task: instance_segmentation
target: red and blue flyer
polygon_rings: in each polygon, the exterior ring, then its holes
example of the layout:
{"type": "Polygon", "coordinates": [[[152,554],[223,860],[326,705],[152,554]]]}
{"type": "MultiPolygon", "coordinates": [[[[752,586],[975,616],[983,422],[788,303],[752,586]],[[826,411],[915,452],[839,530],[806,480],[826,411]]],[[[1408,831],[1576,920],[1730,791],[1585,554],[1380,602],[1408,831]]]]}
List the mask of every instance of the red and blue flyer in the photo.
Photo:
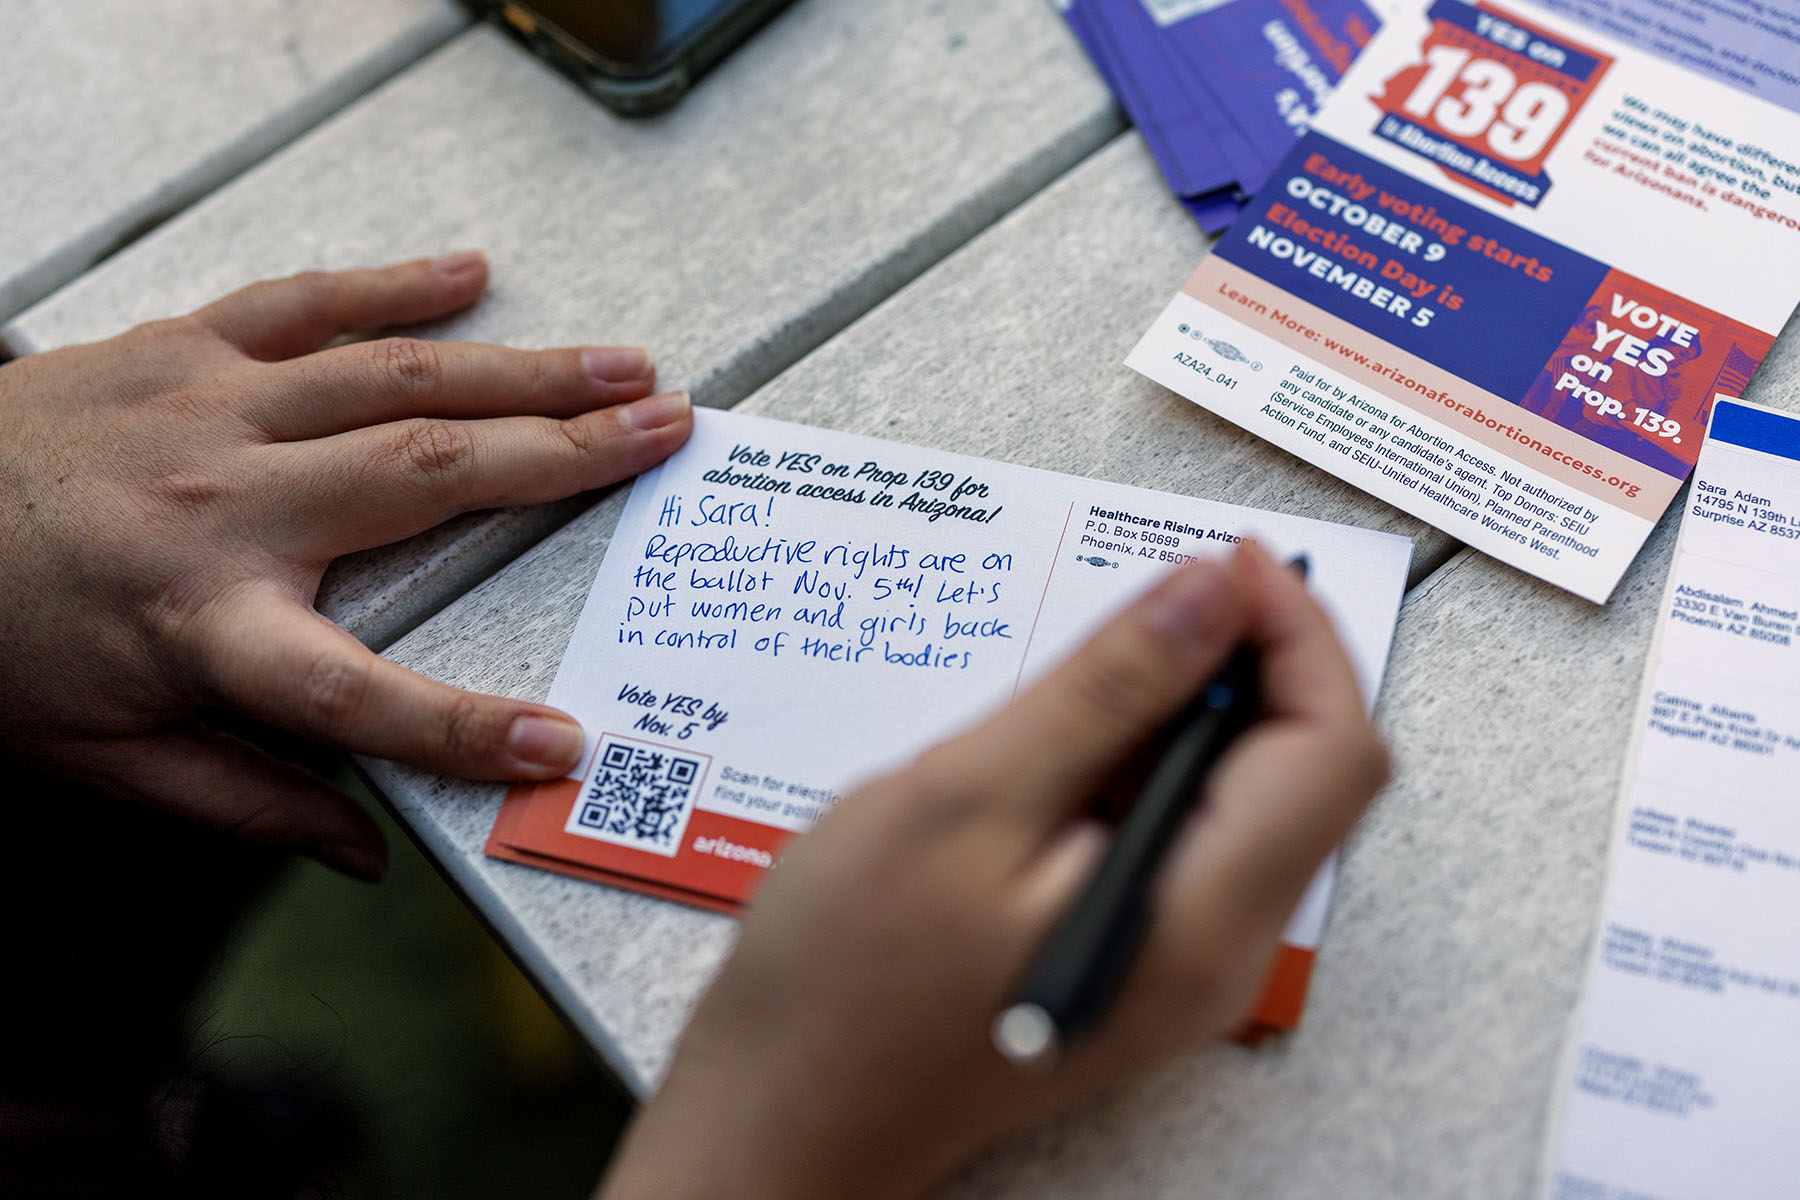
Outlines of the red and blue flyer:
{"type": "Polygon", "coordinates": [[[1764,61],[1773,40],[1738,18],[1714,16],[1704,59],[1683,39],[1649,28],[1623,38],[1607,4],[1559,5],[1585,21],[1534,4],[1439,1],[1390,15],[1306,134],[1130,355],[1129,365],[1193,401],[1491,555],[1595,602],[1604,602],[1693,467],[1715,394],[1740,395],[1800,299],[1800,92],[1764,61]]]}

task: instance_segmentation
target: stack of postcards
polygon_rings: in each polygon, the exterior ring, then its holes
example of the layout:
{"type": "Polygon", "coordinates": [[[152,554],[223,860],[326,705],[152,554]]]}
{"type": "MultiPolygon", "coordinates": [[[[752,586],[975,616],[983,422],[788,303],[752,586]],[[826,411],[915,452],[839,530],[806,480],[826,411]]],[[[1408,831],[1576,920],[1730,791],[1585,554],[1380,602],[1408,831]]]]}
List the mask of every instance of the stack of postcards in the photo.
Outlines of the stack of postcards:
{"type": "Polygon", "coordinates": [[[1141,131],[1176,195],[1209,234],[1223,231],[1287,153],[1363,47],[1381,27],[1382,0],[1300,0],[1053,0],[1118,100],[1141,131]]]}

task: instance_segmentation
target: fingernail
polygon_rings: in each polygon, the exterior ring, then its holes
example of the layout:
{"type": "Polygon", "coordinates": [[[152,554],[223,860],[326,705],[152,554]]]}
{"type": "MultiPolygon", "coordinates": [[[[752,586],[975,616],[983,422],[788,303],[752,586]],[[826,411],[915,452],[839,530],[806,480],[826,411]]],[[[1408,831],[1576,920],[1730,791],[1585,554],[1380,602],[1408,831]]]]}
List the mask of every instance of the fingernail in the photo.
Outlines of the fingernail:
{"type": "Polygon", "coordinates": [[[1183,641],[1191,640],[1224,617],[1229,607],[1230,585],[1228,571],[1217,563],[1201,563],[1184,566],[1158,586],[1144,599],[1145,614],[1159,632],[1172,640],[1183,641]]]}
{"type": "Polygon", "coordinates": [[[480,269],[485,263],[485,254],[480,251],[466,251],[440,257],[433,262],[434,269],[442,276],[450,278],[462,278],[480,269]]]}
{"type": "Polygon", "coordinates": [[[1234,547],[1233,556],[1242,559],[1251,559],[1262,565],[1272,564],[1274,560],[1267,550],[1258,539],[1251,537],[1245,537],[1234,547]]]}
{"type": "Polygon", "coordinates": [[[566,769],[574,764],[583,747],[583,735],[579,726],[571,720],[535,715],[524,715],[515,719],[510,727],[507,740],[507,750],[520,762],[547,769],[566,769]]]}
{"type": "Polygon", "coordinates": [[[645,431],[660,429],[676,423],[686,417],[691,409],[691,399],[687,392],[672,392],[651,396],[631,403],[624,408],[623,413],[627,422],[636,430],[645,431]]]}
{"type": "Polygon", "coordinates": [[[384,854],[364,844],[345,842],[326,843],[318,849],[317,856],[322,863],[350,877],[367,882],[377,882],[385,875],[386,859],[384,854]]]}
{"type": "Polygon", "coordinates": [[[581,352],[581,362],[591,378],[606,382],[625,382],[647,378],[654,373],[654,360],[649,351],[640,347],[590,347],[581,352]]]}

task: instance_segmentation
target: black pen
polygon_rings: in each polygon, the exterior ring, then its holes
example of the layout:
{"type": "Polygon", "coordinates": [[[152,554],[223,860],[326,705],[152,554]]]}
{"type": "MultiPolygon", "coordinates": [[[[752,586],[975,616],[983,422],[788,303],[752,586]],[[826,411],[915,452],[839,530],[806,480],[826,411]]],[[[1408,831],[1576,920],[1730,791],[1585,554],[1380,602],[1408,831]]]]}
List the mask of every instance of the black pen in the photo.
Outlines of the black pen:
{"type": "MultiPolygon", "coordinates": [[[[1082,895],[1052,930],[1011,1003],[994,1021],[990,1032],[996,1049],[1007,1059],[1026,1066],[1048,1062],[1100,1016],[1138,949],[1148,919],[1147,887],[1172,841],[1197,801],[1200,785],[1234,739],[1257,718],[1261,707],[1260,657],[1251,646],[1239,646],[1220,670],[1169,725],[1156,762],[1082,895]]],[[[1305,577],[1309,564],[1303,555],[1288,565],[1305,577]]]]}

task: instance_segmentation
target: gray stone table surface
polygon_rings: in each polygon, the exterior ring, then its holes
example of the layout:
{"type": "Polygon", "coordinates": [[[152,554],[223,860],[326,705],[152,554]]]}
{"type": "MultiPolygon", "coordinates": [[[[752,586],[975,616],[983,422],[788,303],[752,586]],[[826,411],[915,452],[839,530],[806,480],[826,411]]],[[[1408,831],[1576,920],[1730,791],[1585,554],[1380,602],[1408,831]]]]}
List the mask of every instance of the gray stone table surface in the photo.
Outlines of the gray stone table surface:
{"type": "MultiPolygon", "coordinates": [[[[1414,537],[1418,576],[1450,555],[1447,537],[1291,458],[1142,379],[1120,365],[1127,350],[1207,247],[1190,218],[1168,197],[1140,140],[1128,134],[749,398],[744,411],[1180,492],[1381,527],[1414,537]]],[[[485,858],[481,850],[499,804],[498,789],[450,782],[382,763],[368,763],[370,773],[411,829],[625,1081],[641,1093],[659,1075],[695,998],[729,945],[733,924],[725,918],[485,858]]],[[[579,518],[391,648],[398,661],[464,686],[540,698],[546,693],[623,503],[617,495],[579,518]]]]}
{"type": "Polygon", "coordinates": [[[7,6],[5,36],[0,38],[0,221],[0,321],[72,278],[136,231],[178,210],[451,36],[469,19],[453,0],[166,0],[103,0],[78,4],[60,0],[16,0],[7,6]]]}
{"type": "MultiPolygon", "coordinates": [[[[104,335],[198,303],[249,280],[314,266],[344,266],[479,245],[491,253],[493,290],[482,303],[435,334],[534,345],[595,341],[650,345],[658,355],[665,385],[690,387],[699,403],[732,404],[1104,143],[1120,126],[1108,95],[1057,16],[1041,1],[801,0],[730,58],[672,113],[642,121],[616,118],[491,28],[477,28],[11,323],[2,336],[24,352],[104,335]]],[[[411,542],[342,560],[327,577],[320,608],[375,647],[384,645],[582,509],[580,500],[534,509],[470,515],[411,542]]]]}

